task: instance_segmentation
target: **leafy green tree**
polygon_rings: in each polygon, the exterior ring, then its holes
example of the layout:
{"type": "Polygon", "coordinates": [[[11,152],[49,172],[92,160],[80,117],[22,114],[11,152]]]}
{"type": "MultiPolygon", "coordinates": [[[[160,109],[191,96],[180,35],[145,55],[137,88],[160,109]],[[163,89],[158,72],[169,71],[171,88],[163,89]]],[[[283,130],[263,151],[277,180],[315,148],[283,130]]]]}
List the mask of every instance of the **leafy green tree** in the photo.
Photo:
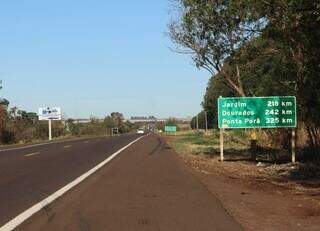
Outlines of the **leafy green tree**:
{"type": "Polygon", "coordinates": [[[212,91],[216,92],[207,91],[203,104],[205,109],[211,108],[212,114],[209,109],[209,115],[214,116],[216,98],[222,93],[217,93],[222,87],[228,95],[297,95],[300,122],[306,127],[310,145],[315,149],[320,148],[320,135],[317,130],[320,125],[320,64],[320,5],[319,1],[301,0],[287,0],[267,1],[245,0],[230,0],[226,1],[216,0],[176,0],[178,7],[178,16],[169,26],[170,36],[175,43],[187,50],[180,51],[191,54],[197,67],[206,69],[219,81],[213,80],[209,84],[210,89],[217,85],[212,91]]]}
{"type": "Polygon", "coordinates": [[[6,138],[4,137],[6,136],[5,133],[5,129],[7,114],[7,112],[4,106],[2,105],[0,105],[0,141],[3,143],[4,142],[6,138]]]}
{"type": "Polygon", "coordinates": [[[107,129],[109,135],[110,133],[111,135],[111,129],[117,126],[115,119],[111,116],[106,116],[104,120],[104,124],[107,129]]]}
{"type": "MultiPolygon", "coordinates": [[[[210,78],[202,104],[202,106],[207,113],[208,121],[208,128],[217,128],[218,122],[217,114],[218,115],[217,101],[220,96],[226,97],[230,97],[235,96],[234,92],[226,85],[224,83],[219,77],[219,75],[218,74],[217,76],[210,78]]],[[[193,127],[196,121],[192,121],[191,123],[193,127]]]]}
{"type": "Polygon", "coordinates": [[[75,120],[71,119],[68,119],[66,122],[67,130],[73,135],[77,136],[81,135],[80,127],[79,124],[75,123],[75,120]]]}
{"type": "Polygon", "coordinates": [[[307,128],[310,144],[314,150],[320,147],[319,135],[316,128],[319,127],[320,123],[319,111],[320,111],[320,55],[320,40],[319,1],[299,0],[258,1],[252,0],[238,0],[244,5],[249,5],[248,12],[256,17],[250,20],[260,19],[267,21],[267,26],[262,35],[264,37],[272,40],[280,44],[283,50],[287,51],[288,56],[292,61],[294,65],[294,71],[291,77],[291,81],[294,85],[296,95],[297,95],[299,110],[299,116],[307,128]]]}
{"type": "Polygon", "coordinates": [[[229,1],[213,0],[209,1],[203,0],[176,0],[178,7],[178,13],[179,17],[169,25],[169,31],[172,41],[186,49],[181,52],[191,53],[194,61],[198,68],[203,68],[209,71],[212,76],[219,73],[222,81],[232,89],[237,94],[241,96],[245,96],[245,92],[243,86],[238,61],[233,54],[241,47],[257,35],[262,27],[266,24],[259,20],[248,22],[247,17],[248,11],[239,8],[236,1],[229,1]],[[236,65],[227,67],[223,65],[227,59],[236,65]]]}
{"type": "Polygon", "coordinates": [[[165,125],[173,125],[177,126],[178,122],[175,118],[169,118],[165,123],[165,125]]]}

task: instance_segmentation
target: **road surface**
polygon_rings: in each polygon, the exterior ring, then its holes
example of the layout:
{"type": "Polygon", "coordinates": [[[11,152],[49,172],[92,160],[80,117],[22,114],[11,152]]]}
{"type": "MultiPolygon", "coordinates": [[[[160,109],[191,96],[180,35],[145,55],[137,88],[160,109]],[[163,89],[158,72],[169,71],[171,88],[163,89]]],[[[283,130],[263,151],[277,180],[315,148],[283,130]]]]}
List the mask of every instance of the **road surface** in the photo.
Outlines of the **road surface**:
{"type": "MultiPolygon", "coordinates": [[[[29,218],[22,224],[18,226],[17,230],[89,230],[132,231],[155,230],[171,231],[242,230],[241,226],[230,217],[220,203],[180,161],[175,158],[172,150],[157,135],[151,134],[142,138],[123,151],[106,165],[62,196],[29,218]]],[[[56,143],[19,149],[0,151],[0,227],[31,207],[99,164],[115,152],[138,138],[137,134],[116,137],[89,139],[56,143]]]]}

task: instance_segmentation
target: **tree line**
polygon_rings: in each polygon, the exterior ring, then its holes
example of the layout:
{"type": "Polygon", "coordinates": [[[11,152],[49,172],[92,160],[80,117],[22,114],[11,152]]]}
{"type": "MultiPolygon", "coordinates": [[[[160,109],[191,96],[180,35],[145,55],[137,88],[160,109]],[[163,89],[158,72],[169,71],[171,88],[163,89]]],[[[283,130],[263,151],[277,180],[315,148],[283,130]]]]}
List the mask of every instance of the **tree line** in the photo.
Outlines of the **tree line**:
{"type": "MultiPolygon", "coordinates": [[[[39,121],[38,116],[36,113],[18,109],[17,107],[9,108],[9,101],[2,99],[0,103],[0,143],[5,144],[24,143],[44,140],[48,140],[48,121],[39,121]]],[[[108,135],[112,135],[112,128],[118,128],[118,133],[121,134],[131,132],[137,129],[136,125],[128,121],[124,121],[122,113],[117,112],[113,112],[102,120],[94,117],[91,117],[89,122],[81,123],[77,120],[71,119],[64,121],[52,121],[52,133],[54,138],[62,138],[86,136],[108,135]]]]}
{"type": "MultiPolygon", "coordinates": [[[[217,97],[222,96],[274,96],[293,95],[297,97],[298,122],[298,137],[306,136],[307,138],[304,144],[311,148],[314,155],[320,148],[320,135],[319,131],[320,119],[320,7],[319,1],[301,0],[287,0],[267,1],[245,0],[173,0],[174,14],[173,19],[169,26],[169,33],[171,38],[177,45],[177,51],[183,53],[190,54],[196,66],[207,70],[211,75],[202,104],[203,108],[208,114],[209,128],[217,127],[217,97]]],[[[281,133],[285,136],[288,132],[284,129],[280,130],[275,129],[266,131],[272,138],[277,133],[281,133]]]]}

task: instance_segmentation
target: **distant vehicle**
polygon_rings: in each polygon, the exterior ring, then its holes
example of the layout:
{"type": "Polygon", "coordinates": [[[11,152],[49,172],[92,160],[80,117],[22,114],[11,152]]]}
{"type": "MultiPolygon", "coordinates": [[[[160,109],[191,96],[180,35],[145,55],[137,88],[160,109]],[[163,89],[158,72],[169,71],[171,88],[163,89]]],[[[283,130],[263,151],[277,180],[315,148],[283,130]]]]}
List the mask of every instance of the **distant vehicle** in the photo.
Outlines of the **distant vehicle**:
{"type": "Polygon", "coordinates": [[[145,134],[144,129],[138,129],[137,132],[139,134],[144,134],[144,132],[145,134]]]}

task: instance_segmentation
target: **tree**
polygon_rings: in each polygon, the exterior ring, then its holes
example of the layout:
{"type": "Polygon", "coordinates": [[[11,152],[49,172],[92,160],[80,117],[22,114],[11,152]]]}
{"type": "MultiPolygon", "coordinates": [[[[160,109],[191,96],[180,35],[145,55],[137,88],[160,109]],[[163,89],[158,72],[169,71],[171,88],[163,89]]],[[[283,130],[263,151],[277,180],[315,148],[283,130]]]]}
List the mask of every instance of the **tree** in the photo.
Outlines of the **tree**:
{"type": "MultiPolygon", "coordinates": [[[[9,101],[3,98],[1,99],[0,100],[0,141],[3,141],[3,137],[5,132],[5,128],[6,120],[8,115],[7,114],[7,109],[9,105],[9,101]]],[[[0,85],[1,85],[2,81],[0,81],[0,85]]],[[[0,86],[0,90],[1,88],[2,90],[2,86],[0,86]]]]}
{"type": "Polygon", "coordinates": [[[248,20],[247,11],[240,9],[236,1],[230,1],[212,0],[208,1],[202,0],[176,0],[178,7],[178,13],[179,17],[169,25],[169,33],[172,40],[181,47],[186,48],[185,53],[191,53],[194,61],[198,68],[203,68],[209,71],[212,76],[218,73],[223,82],[238,95],[245,96],[245,92],[240,74],[240,69],[238,61],[234,55],[237,50],[257,35],[265,24],[263,21],[255,20],[248,20]],[[229,66],[223,65],[227,59],[229,63],[235,63],[234,69],[229,66]]]}
{"type": "Polygon", "coordinates": [[[104,123],[106,127],[107,129],[108,127],[108,131],[109,129],[111,134],[111,129],[115,127],[116,125],[116,121],[110,116],[106,116],[104,120],[104,123]]]}
{"type": "Polygon", "coordinates": [[[66,126],[68,131],[73,135],[79,136],[80,135],[81,135],[80,127],[78,123],[77,125],[73,119],[68,119],[66,122],[66,126]]]}
{"type": "Polygon", "coordinates": [[[113,112],[112,111],[111,116],[114,120],[123,120],[124,118],[123,114],[118,112],[113,112]]]}
{"type": "Polygon", "coordinates": [[[0,105],[0,141],[3,142],[4,140],[5,132],[5,128],[6,122],[7,112],[4,106],[2,105],[0,105]]]}
{"type": "MultiPolygon", "coordinates": [[[[185,48],[185,53],[191,53],[197,67],[207,69],[215,79],[220,79],[220,85],[229,88],[233,95],[283,95],[288,94],[297,96],[298,109],[300,121],[304,121],[301,125],[306,126],[310,144],[314,150],[320,148],[320,135],[318,131],[320,124],[320,64],[320,5],[319,1],[301,0],[287,0],[267,1],[245,0],[174,0],[178,5],[178,17],[169,26],[170,36],[175,43],[185,48]]],[[[206,93],[204,104],[205,108],[218,97],[214,94],[214,99],[209,99],[211,93],[206,93]]]]}
{"type": "Polygon", "coordinates": [[[4,106],[6,109],[9,105],[9,101],[7,99],[3,98],[1,98],[0,101],[0,105],[4,106]]]}
{"type": "MultiPolygon", "coordinates": [[[[207,111],[208,123],[209,130],[211,128],[217,128],[218,122],[217,114],[218,115],[217,101],[220,96],[230,97],[235,95],[224,83],[219,76],[213,76],[215,77],[211,77],[208,83],[207,89],[203,99],[202,106],[205,111],[207,111]]],[[[195,118],[194,118],[192,122],[191,123],[193,127],[195,123],[195,118]]]]}
{"type": "Polygon", "coordinates": [[[177,126],[178,122],[177,119],[176,119],[172,117],[173,118],[168,118],[170,119],[166,120],[165,125],[170,125],[177,126]]]}
{"type": "Polygon", "coordinates": [[[320,126],[320,119],[319,115],[320,107],[320,54],[320,21],[319,17],[320,13],[320,4],[318,1],[302,0],[288,0],[266,1],[244,0],[238,0],[243,4],[250,5],[249,13],[257,16],[251,20],[262,19],[267,22],[267,26],[262,35],[266,38],[272,39],[280,43],[283,48],[289,52],[289,57],[293,62],[295,67],[295,71],[292,75],[292,81],[295,86],[295,91],[298,99],[299,113],[301,119],[307,128],[310,144],[314,150],[320,147],[319,135],[316,128],[320,126]]]}
{"type": "MultiPolygon", "coordinates": [[[[259,37],[252,40],[242,47],[234,54],[238,59],[240,64],[244,88],[248,95],[249,96],[256,96],[289,95],[295,95],[295,86],[292,80],[292,76],[295,72],[295,68],[293,61],[288,56],[288,51],[282,48],[280,44],[268,38],[263,37],[259,37]]],[[[218,75],[209,80],[208,86],[202,104],[203,108],[208,112],[209,127],[213,127],[216,128],[218,123],[217,118],[218,113],[217,102],[219,96],[235,97],[234,93],[226,86],[222,82],[218,75]]],[[[274,130],[263,130],[264,134],[280,146],[289,146],[291,133],[284,129],[278,130],[272,129],[274,130]],[[277,140],[273,138],[277,136],[277,140]]],[[[235,64],[226,64],[230,66],[235,64]]]]}

